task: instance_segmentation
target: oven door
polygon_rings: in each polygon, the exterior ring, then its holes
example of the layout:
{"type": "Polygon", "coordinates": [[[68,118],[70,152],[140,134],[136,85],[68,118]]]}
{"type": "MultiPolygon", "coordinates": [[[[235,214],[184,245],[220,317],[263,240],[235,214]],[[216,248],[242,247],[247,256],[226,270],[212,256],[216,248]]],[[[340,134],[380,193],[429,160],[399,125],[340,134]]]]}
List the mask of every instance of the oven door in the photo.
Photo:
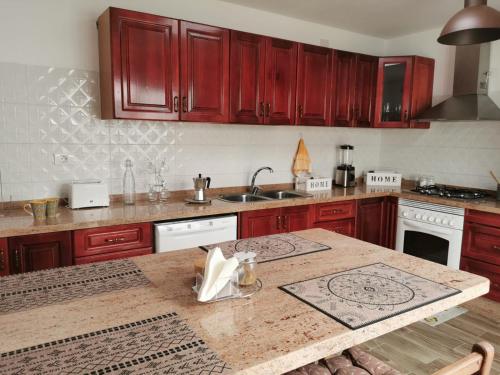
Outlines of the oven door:
{"type": "Polygon", "coordinates": [[[398,218],[397,232],[396,237],[396,250],[411,255],[445,265],[455,269],[459,269],[461,249],[462,231],[455,229],[447,228],[402,218],[398,218]]]}

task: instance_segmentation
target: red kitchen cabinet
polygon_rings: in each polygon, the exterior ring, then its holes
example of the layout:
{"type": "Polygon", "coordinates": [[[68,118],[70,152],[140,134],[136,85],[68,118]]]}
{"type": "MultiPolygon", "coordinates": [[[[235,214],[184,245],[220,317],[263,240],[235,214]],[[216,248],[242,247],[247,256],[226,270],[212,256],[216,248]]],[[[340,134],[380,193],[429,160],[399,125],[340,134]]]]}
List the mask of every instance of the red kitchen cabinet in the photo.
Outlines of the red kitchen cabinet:
{"type": "Polygon", "coordinates": [[[462,257],[461,260],[460,269],[468,272],[486,277],[490,280],[490,289],[489,293],[484,296],[498,302],[500,302],[500,266],[480,261],[475,260],[467,257],[462,257]]]}
{"type": "Polygon", "coordinates": [[[180,26],[180,54],[181,90],[182,94],[181,103],[181,119],[190,121],[229,122],[229,47],[230,37],[229,30],[216,27],[181,21],[180,26]]]}
{"type": "Polygon", "coordinates": [[[397,220],[398,218],[398,197],[386,197],[386,209],[385,226],[386,224],[385,233],[385,242],[383,246],[394,250],[396,245],[397,220]]]}
{"type": "Polygon", "coordinates": [[[374,109],[376,89],[377,70],[378,58],[373,56],[358,54],[342,51],[336,51],[334,61],[334,98],[332,102],[331,114],[334,126],[347,127],[372,127],[374,122],[374,109]]]}
{"type": "Polygon", "coordinates": [[[421,128],[426,129],[430,127],[430,122],[418,122],[413,119],[421,113],[432,106],[432,99],[435,63],[434,59],[415,56],[413,63],[413,72],[410,117],[410,128],[421,128]]]}
{"type": "Polygon", "coordinates": [[[231,122],[251,124],[264,123],[265,97],[265,77],[266,37],[258,35],[231,30],[231,36],[230,61],[231,65],[230,74],[230,96],[231,122]]]}
{"type": "Polygon", "coordinates": [[[383,198],[373,198],[358,200],[357,203],[356,232],[356,237],[361,240],[382,246],[385,245],[386,234],[385,207],[385,199],[383,198]]]}
{"type": "Polygon", "coordinates": [[[68,266],[72,264],[71,238],[70,232],[55,232],[50,233],[13,237],[9,238],[8,241],[11,274],[36,271],[64,266],[68,266]]]}
{"type": "Polygon", "coordinates": [[[320,228],[348,236],[353,237],[355,236],[355,219],[353,218],[351,219],[340,220],[330,221],[318,222],[314,224],[314,228],[320,228]]]}
{"type": "Polygon", "coordinates": [[[500,302],[500,215],[471,210],[466,210],[462,244],[461,261],[461,269],[486,277],[490,280],[490,291],[487,297],[500,302]]]}
{"type": "Polygon", "coordinates": [[[231,78],[230,82],[231,122],[256,124],[291,125],[295,124],[295,117],[297,58],[298,44],[294,42],[235,31],[231,31],[231,78]]]}
{"type": "Polygon", "coordinates": [[[297,58],[298,44],[295,42],[272,38],[266,39],[266,76],[265,105],[265,124],[280,125],[293,125],[295,121],[296,85],[297,63],[297,58]]]}
{"type": "Polygon", "coordinates": [[[376,100],[375,109],[375,127],[386,128],[406,128],[410,127],[419,128],[429,128],[429,123],[418,123],[412,119],[430,106],[432,101],[432,91],[434,72],[434,60],[427,58],[416,56],[404,56],[402,57],[385,57],[379,59],[376,100]]]}
{"type": "Polygon", "coordinates": [[[240,238],[247,238],[296,231],[303,230],[311,228],[311,206],[299,206],[271,209],[242,212],[239,217],[239,234],[240,238]]]}
{"type": "Polygon", "coordinates": [[[334,51],[328,48],[319,47],[305,44],[299,44],[298,51],[297,84],[297,101],[296,124],[301,125],[307,125],[326,126],[330,124],[330,109],[332,93],[332,89],[333,57],[334,51]]]}
{"type": "Polygon", "coordinates": [[[262,236],[280,233],[281,231],[281,209],[277,208],[278,209],[267,209],[243,212],[239,214],[239,230],[240,238],[246,238],[262,236]]]}
{"type": "Polygon", "coordinates": [[[7,239],[3,238],[0,238],[0,276],[4,276],[9,275],[9,261],[8,244],[7,239]]]}
{"type": "Polygon", "coordinates": [[[116,8],[110,8],[100,16],[98,21],[99,37],[100,80],[101,96],[101,114],[103,119],[179,120],[179,91],[178,20],[116,8]]]}
{"type": "Polygon", "coordinates": [[[125,258],[131,256],[149,254],[153,252],[152,228],[151,223],[138,223],[136,224],[119,225],[78,230],[73,232],[73,241],[75,264],[90,263],[95,261],[99,261],[125,258]]]}

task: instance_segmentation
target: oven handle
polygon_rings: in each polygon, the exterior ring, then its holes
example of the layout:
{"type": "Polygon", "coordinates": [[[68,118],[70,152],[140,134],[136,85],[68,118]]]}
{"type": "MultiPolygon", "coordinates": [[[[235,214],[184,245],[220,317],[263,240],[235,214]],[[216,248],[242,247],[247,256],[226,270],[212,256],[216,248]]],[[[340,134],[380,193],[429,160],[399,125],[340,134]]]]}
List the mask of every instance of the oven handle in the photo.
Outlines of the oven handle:
{"type": "MultiPolygon", "coordinates": [[[[453,232],[453,230],[451,229],[447,231],[443,230],[429,229],[427,224],[425,230],[430,233],[432,234],[432,233],[440,235],[451,235],[453,232]]],[[[422,226],[419,226],[414,224],[410,221],[406,220],[403,220],[403,224],[409,227],[422,230],[422,226]]]]}

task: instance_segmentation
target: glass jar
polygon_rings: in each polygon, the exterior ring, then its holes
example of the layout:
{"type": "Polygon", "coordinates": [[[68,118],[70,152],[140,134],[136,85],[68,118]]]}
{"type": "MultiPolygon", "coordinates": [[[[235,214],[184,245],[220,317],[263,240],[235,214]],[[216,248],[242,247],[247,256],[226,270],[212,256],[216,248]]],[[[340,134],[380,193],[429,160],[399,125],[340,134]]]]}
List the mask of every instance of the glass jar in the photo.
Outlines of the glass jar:
{"type": "Polygon", "coordinates": [[[237,269],[238,277],[238,284],[245,287],[252,286],[256,283],[257,279],[257,262],[255,258],[256,254],[253,252],[238,252],[233,255],[239,260],[239,265],[237,269]]]}
{"type": "Polygon", "coordinates": [[[125,162],[125,170],[123,178],[123,196],[124,204],[131,205],[135,204],[136,197],[135,196],[135,180],[134,175],[132,169],[132,162],[129,158],[125,162]]]}

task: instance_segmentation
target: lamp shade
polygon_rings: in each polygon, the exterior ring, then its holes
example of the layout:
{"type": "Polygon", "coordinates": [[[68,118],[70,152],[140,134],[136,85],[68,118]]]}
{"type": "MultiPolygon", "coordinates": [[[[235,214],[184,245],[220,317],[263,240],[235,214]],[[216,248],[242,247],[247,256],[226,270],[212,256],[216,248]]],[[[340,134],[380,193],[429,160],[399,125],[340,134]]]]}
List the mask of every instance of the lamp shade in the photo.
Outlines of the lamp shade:
{"type": "Polygon", "coordinates": [[[482,0],[465,0],[466,7],[454,15],[445,25],[438,39],[438,43],[450,45],[464,45],[484,43],[500,39],[500,12],[486,5],[486,1],[482,0]]]}

